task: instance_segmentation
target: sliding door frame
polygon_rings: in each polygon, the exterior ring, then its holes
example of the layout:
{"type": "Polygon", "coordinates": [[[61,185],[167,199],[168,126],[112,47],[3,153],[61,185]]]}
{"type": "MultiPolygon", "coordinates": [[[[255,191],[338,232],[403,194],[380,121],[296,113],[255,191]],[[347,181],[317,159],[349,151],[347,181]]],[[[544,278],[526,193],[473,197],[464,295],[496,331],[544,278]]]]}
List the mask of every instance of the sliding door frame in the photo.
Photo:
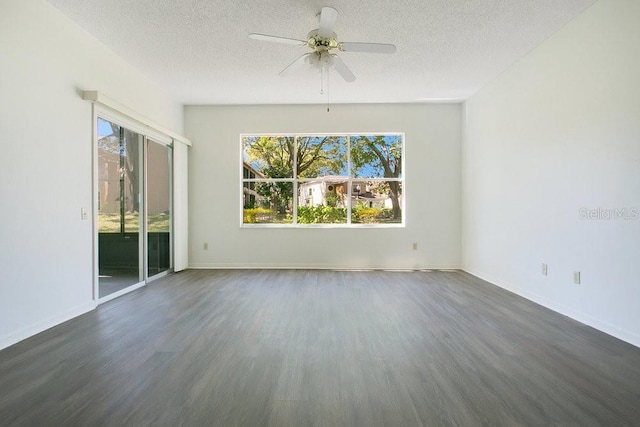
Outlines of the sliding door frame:
{"type": "Polygon", "coordinates": [[[93,299],[99,304],[103,303],[140,288],[150,282],[173,272],[174,268],[174,251],[175,240],[173,234],[174,227],[173,184],[173,174],[174,161],[173,150],[174,142],[172,138],[165,134],[155,130],[113,109],[93,103],[92,108],[92,177],[93,261],[93,299]],[[142,208],[138,218],[140,222],[138,251],[139,261],[139,273],[142,267],[142,280],[137,283],[101,298],[99,291],[99,248],[98,215],[99,199],[97,194],[99,169],[98,158],[98,118],[109,121],[137,133],[142,136],[142,208]],[[147,177],[147,143],[156,143],[166,146],[170,152],[169,172],[170,180],[169,188],[170,220],[170,238],[169,247],[170,257],[168,270],[150,277],[148,273],[147,177]]]}

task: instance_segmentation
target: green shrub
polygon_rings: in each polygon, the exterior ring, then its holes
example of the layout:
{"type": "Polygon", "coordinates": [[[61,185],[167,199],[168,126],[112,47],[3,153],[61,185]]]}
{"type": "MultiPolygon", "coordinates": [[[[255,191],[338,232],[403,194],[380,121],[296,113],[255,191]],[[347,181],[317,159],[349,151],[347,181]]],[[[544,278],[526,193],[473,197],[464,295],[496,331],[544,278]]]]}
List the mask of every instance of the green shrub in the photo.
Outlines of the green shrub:
{"type": "Polygon", "coordinates": [[[298,223],[303,224],[316,224],[339,223],[346,223],[347,212],[346,208],[342,208],[320,205],[315,207],[299,206],[298,209],[298,223]]]}
{"type": "Polygon", "coordinates": [[[392,209],[386,208],[370,208],[363,205],[358,205],[352,209],[352,223],[374,223],[387,222],[385,221],[393,217],[393,213],[392,209]]]}
{"type": "Polygon", "coordinates": [[[264,221],[272,217],[274,213],[270,209],[264,208],[253,208],[249,209],[244,209],[243,214],[243,222],[246,224],[252,224],[256,223],[271,222],[269,221],[264,221]]]}
{"type": "Polygon", "coordinates": [[[333,193],[329,193],[325,195],[325,198],[327,206],[332,207],[336,207],[340,199],[341,198],[337,195],[333,193]]]}

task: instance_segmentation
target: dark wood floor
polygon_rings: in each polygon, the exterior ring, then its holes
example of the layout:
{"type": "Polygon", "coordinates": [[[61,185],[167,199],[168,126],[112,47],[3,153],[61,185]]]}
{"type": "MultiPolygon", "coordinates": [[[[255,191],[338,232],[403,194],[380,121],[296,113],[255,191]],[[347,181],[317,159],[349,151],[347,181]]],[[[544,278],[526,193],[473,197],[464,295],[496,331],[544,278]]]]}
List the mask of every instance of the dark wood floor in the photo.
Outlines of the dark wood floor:
{"type": "Polygon", "coordinates": [[[0,425],[143,425],[350,426],[456,425],[461,426],[609,426],[640,425],[640,350],[461,272],[358,272],[257,270],[253,271],[187,271],[155,281],[147,287],[103,305],[93,311],[0,352],[0,425]]]}

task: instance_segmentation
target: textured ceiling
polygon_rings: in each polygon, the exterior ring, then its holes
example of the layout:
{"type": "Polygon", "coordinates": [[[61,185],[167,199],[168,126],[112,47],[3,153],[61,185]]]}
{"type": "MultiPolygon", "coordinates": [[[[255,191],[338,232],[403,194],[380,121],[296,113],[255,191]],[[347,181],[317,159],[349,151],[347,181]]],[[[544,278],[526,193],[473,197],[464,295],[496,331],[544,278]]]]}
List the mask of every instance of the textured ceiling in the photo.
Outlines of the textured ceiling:
{"type": "Polygon", "coordinates": [[[404,0],[398,1],[310,0],[48,0],[53,5],[184,104],[287,104],[327,102],[327,94],[320,95],[320,71],[305,67],[281,78],[277,73],[309,48],[251,40],[247,35],[252,32],[302,39],[319,25],[317,15],[323,6],[333,6],[339,13],[335,29],[339,41],[394,43],[398,51],[392,55],[345,52],[339,54],[358,79],[346,84],[334,71],[329,76],[329,99],[331,103],[415,102],[465,99],[521,58],[589,6],[595,0],[404,0]]]}

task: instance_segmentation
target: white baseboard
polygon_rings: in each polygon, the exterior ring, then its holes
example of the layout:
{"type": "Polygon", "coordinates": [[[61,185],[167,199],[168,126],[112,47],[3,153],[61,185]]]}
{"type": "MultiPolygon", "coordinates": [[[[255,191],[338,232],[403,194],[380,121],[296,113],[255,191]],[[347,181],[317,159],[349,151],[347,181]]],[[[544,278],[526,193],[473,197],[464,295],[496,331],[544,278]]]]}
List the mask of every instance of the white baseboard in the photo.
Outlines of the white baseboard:
{"type": "Polygon", "coordinates": [[[502,288],[529,300],[591,327],[640,348],[640,335],[622,329],[582,312],[559,304],[542,296],[527,291],[508,282],[478,271],[462,268],[463,271],[502,288]]]}
{"type": "Polygon", "coordinates": [[[53,327],[71,319],[95,309],[97,305],[96,302],[92,301],[65,312],[61,314],[36,323],[20,330],[1,337],[0,338],[0,351],[23,340],[53,327]]]}
{"type": "Polygon", "coordinates": [[[192,269],[281,269],[285,270],[294,269],[336,270],[383,270],[398,271],[421,270],[459,270],[462,268],[458,265],[442,265],[420,266],[396,266],[392,267],[386,266],[367,265],[363,266],[324,264],[277,264],[271,263],[267,264],[227,263],[191,263],[188,267],[192,269]]]}

